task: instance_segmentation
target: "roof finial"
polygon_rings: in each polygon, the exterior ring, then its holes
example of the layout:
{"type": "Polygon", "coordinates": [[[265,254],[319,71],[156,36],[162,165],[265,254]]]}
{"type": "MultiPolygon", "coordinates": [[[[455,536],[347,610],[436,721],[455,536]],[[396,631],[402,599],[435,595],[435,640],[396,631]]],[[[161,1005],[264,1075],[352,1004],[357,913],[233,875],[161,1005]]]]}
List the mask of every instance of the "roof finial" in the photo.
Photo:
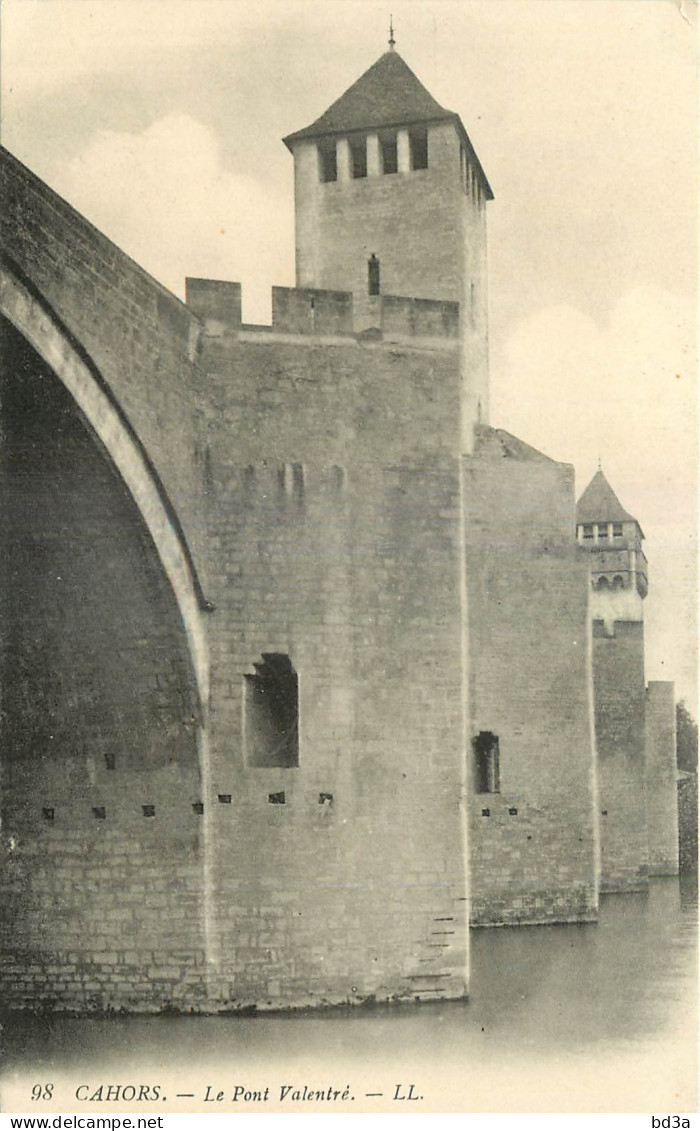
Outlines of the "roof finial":
{"type": "Polygon", "coordinates": [[[598,461],[598,471],[602,471],[602,463],[600,455],[599,454],[598,461]]]}
{"type": "Polygon", "coordinates": [[[388,41],[390,50],[393,50],[395,46],[394,30],[393,25],[393,15],[390,15],[389,40],[388,41]]]}

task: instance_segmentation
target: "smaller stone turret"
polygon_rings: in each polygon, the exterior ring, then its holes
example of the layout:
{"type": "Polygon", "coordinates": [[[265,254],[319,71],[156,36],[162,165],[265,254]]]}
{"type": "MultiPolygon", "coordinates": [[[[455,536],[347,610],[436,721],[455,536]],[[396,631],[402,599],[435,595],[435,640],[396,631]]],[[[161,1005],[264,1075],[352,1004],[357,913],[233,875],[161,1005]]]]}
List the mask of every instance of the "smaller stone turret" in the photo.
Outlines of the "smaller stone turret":
{"type": "Polygon", "coordinates": [[[576,529],[578,542],[591,552],[591,581],[593,592],[591,606],[592,618],[602,620],[609,624],[615,621],[643,621],[642,602],[648,591],[647,561],[642,548],[644,534],[638,521],[624,509],[600,467],[578,502],[576,509],[576,529]]]}

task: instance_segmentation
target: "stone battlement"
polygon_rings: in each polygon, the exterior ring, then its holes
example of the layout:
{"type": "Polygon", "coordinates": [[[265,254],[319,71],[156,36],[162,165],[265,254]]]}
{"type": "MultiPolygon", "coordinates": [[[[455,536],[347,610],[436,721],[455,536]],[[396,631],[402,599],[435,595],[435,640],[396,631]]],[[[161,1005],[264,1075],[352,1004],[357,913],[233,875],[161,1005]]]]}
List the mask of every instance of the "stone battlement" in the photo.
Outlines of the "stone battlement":
{"type": "Polygon", "coordinates": [[[373,338],[390,342],[417,341],[458,345],[459,325],[459,303],[390,295],[373,296],[370,300],[370,313],[363,312],[362,327],[358,325],[352,294],[348,292],[315,288],[272,287],[272,322],[270,326],[245,324],[242,320],[242,291],[240,283],[196,278],[186,278],[186,303],[191,312],[203,321],[208,336],[221,336],[242,331],[261,333],[326,337],[373,338]]]}

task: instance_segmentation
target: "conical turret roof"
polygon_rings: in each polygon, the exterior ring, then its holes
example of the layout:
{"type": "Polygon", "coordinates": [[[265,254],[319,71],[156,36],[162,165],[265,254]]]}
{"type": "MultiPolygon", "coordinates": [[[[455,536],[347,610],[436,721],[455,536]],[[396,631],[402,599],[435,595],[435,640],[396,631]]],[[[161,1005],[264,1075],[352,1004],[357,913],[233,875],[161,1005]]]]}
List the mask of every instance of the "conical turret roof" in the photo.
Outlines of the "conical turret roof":
{"type": "Polygon", "coordinates": [[[493,193],[458,114],[442,107],[433,97],[397,52],[389,49],[318,118],[310,125],[283,138],[290,151],[295,141],[369,130],[453,120],[481,174],[488,199],[493,199],[493,193]]]}
{"type": "Polygon", "coordinates": [[[624,509],[601,469],[599,469],[581,496],[576,507],[576,524],[583,524],[613,522],[638,521],[624,509]]]}

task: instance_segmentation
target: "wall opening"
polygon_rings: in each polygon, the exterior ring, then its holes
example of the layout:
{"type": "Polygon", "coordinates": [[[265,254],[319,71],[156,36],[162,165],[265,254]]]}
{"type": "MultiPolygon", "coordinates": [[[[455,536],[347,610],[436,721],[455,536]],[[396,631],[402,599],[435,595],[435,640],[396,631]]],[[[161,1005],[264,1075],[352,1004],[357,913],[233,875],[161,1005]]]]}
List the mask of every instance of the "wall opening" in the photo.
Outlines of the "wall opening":
{"type": "Polygon", "coordinates": [[[380,135],[380,144],[382,167],[382,172],[384,175],[397,173],[398,167],[397,134],[393,131],[392,133],[380,135]]]}
{"type": "Polygon", "coordinates": [[[366,137],[363,136],[358,138],[350,139],[349,142],[351,157],[351,171],[353,179],[358,179],[367,177],[367,154],[366,137]]]}
{"type": "Polygon", "coordinates": [[[370,296],[375,296],[380,294],[380,262],[375,253],[372,253],[368,261],[368,292],[370,296]]]}
{"type": "Polygon", "coordinates": [[[279,497],[281,502],[294,501],[299,508],[303,507],[305,485],[304,468],[302,464],[281,464],[278,469],[278,481],[279,497]]]}
{"type": "Polygon", "coordinates": [[[475,789],[477,793],[496,793],[500,791],[499,737],[492,733],[481,731],[473,740],[475,789]]]}
{"type": "Polygon", "coordinates": [[[321,182],[326,183],[336,181],[338,176],[337,167],[336,144],[334,139],[333,141],[320,143],[318,147],[319,161],[319,174],[321,182]]]}
{"type": "Polygon", "coordinates": [[[261,661],[254,663],[255,674],[245,674],[244,705],[244,746],[246,765],[259,767],[293,768],[299,766],[298,729],[298,677],[287,655],[275,653],[264,653],[261,661]]]}
{"type": "Polygon", "coordinates": [[[413,129],[409,131],[410,155],[410,159],[411,169],[416,170],[428,169],[428,140],[427,129],[422,129],[413,129]]]}

